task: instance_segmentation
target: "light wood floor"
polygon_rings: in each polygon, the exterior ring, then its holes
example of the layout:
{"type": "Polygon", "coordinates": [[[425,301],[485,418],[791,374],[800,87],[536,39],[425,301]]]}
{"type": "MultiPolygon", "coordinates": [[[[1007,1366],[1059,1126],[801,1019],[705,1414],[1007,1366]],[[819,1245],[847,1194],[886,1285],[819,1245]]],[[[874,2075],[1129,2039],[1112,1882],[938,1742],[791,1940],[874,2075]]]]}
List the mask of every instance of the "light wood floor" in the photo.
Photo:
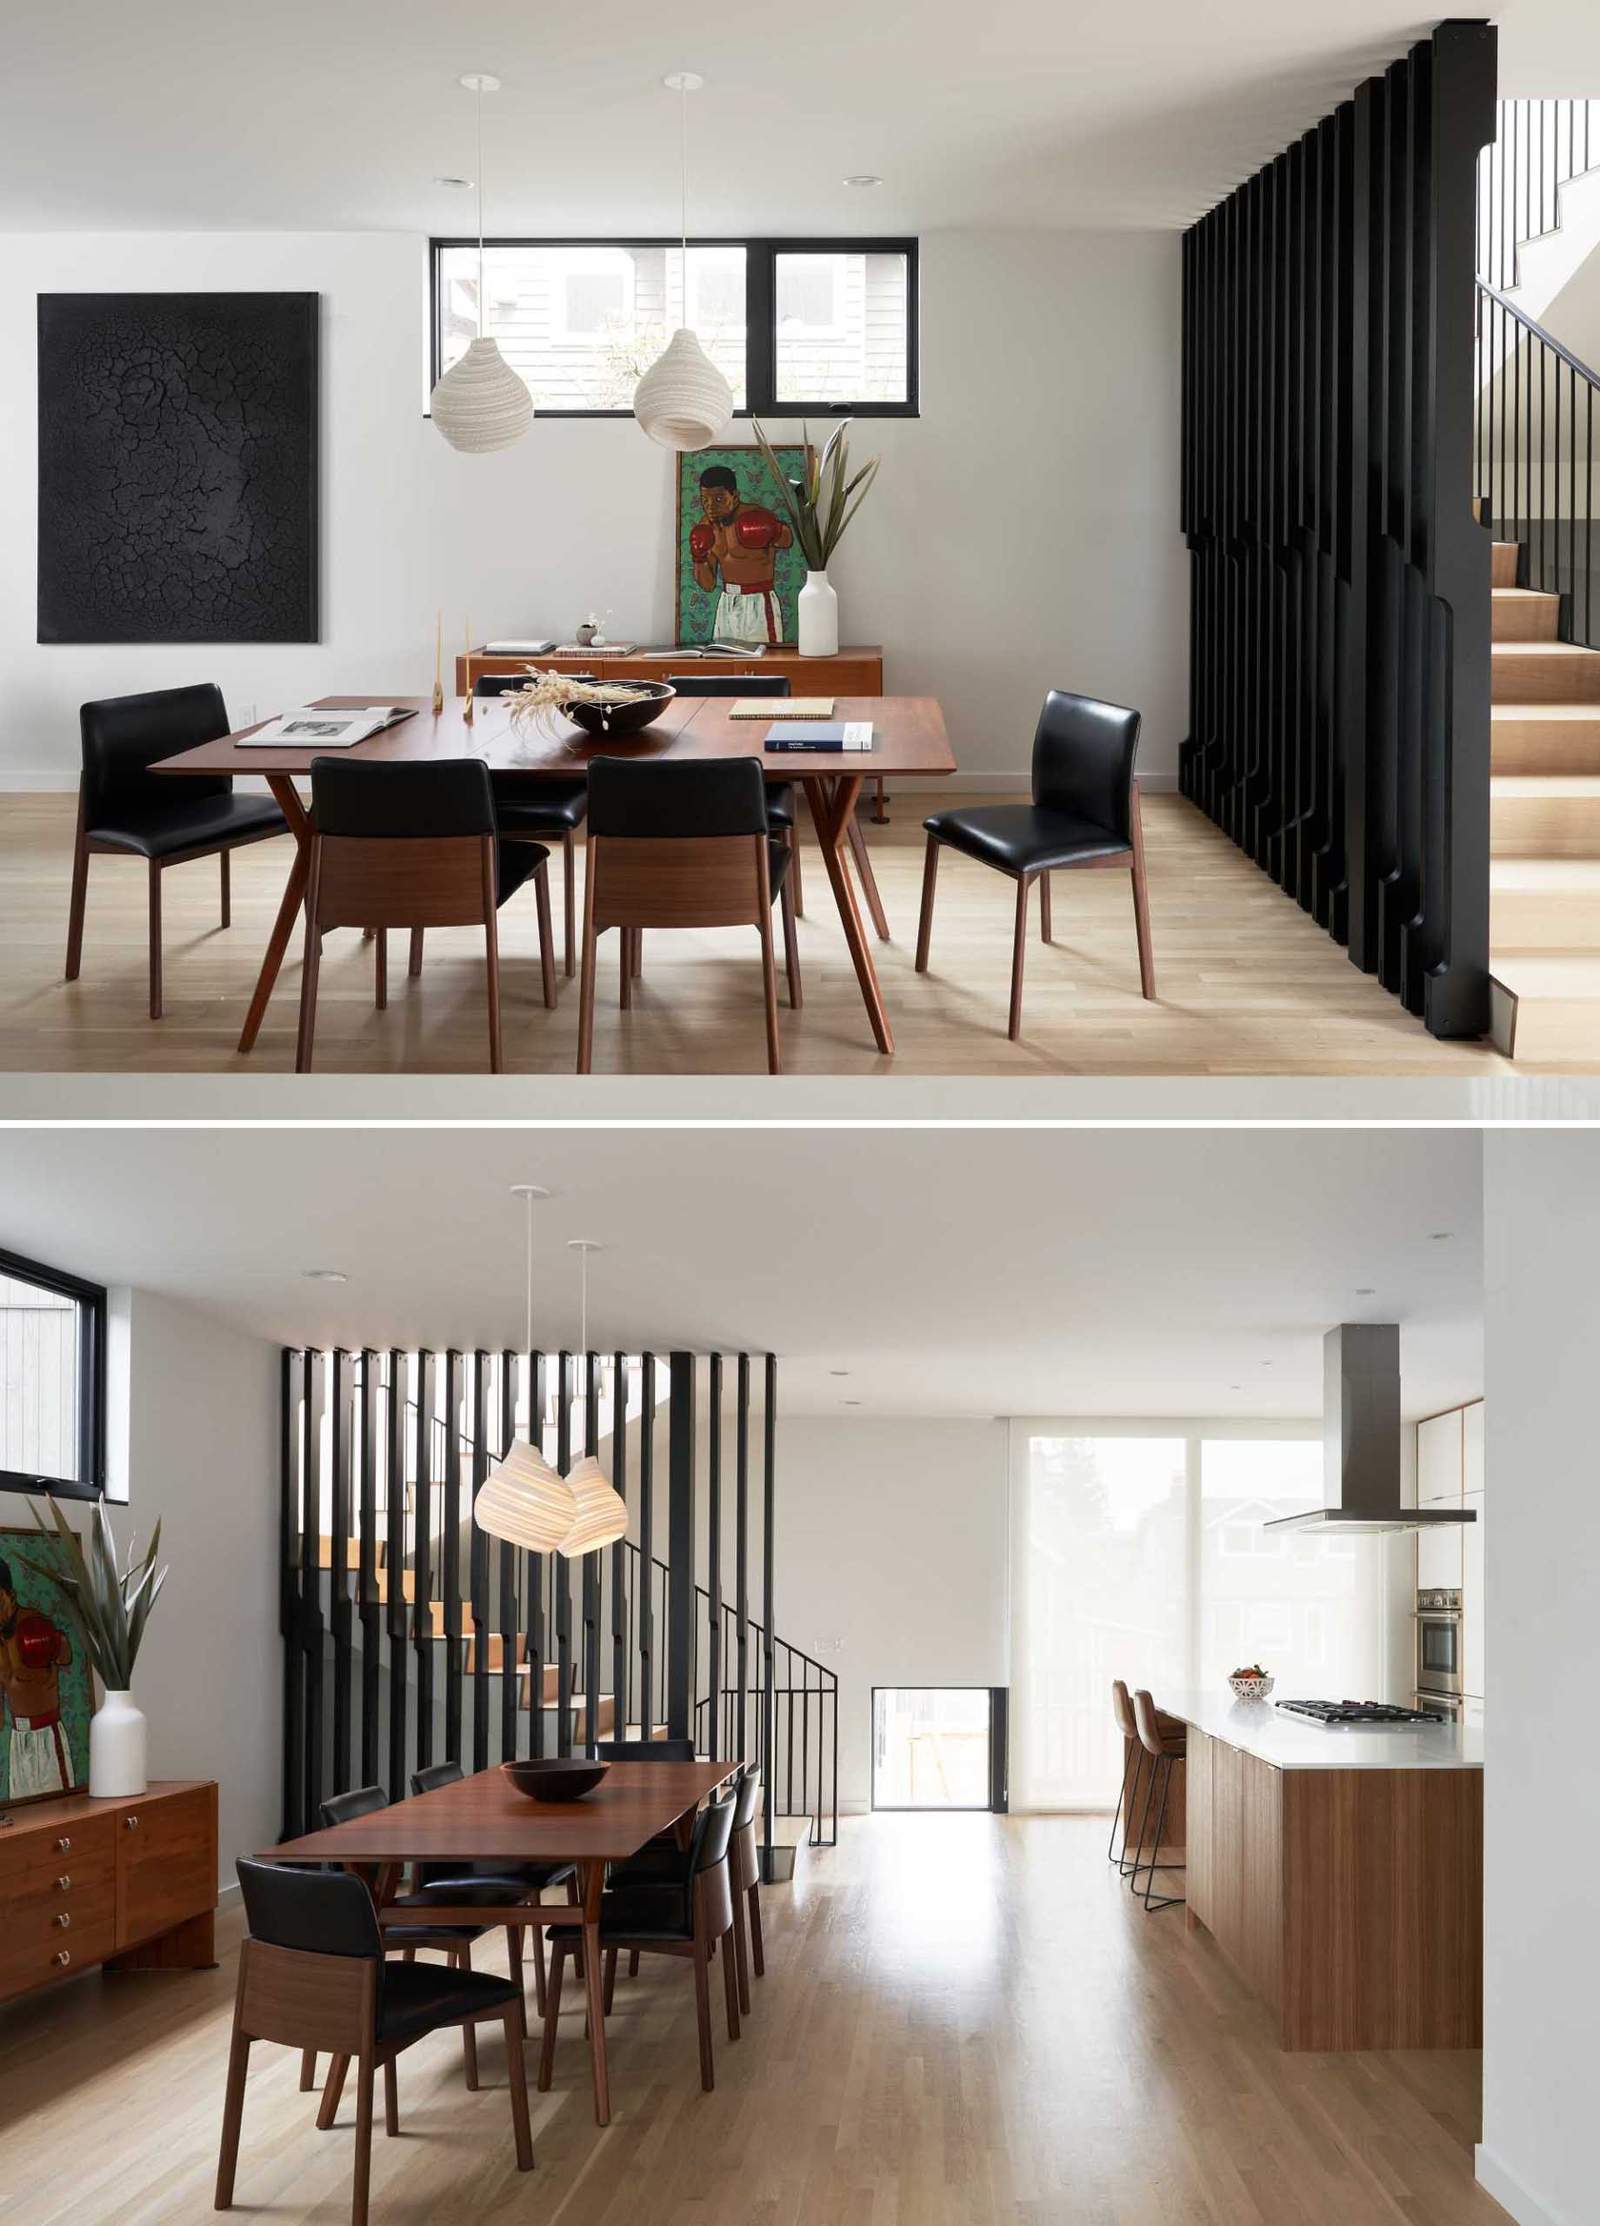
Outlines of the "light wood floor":
{"type": "MultiPolygon", "coordinates": [[[[892,826],[868,830],[894,942],[875,948],[898,1044],[892,1063],[875,1053],[819,858],[807,843],[803,1011],[780,1015],[786,1073],[974,1075],[1379,1074],[1475,1076],[1513,1071],[1489,1046],[1438,1044],[1191,806],[1172,795],[1146,798],[1145,817],[1159,1002],[1140,999],[1128,880],[1119,873],[1057,875],[1054,944],[1029,946],[1023,1041],[1005,1039],[1014,894],[1008,880],[948,853],[941,868],[930,975],[913,974],[926,804],[909,795],[896,799],[892,826]]],[[[95,858],[90,875],[82,978],[62,982],[74,802],[63,796],[7,796],[0,807],[0,1068],[8,1071],[285,1073],[293,1068],[299,937],[252,1057],[240,1059],[235,1040],[289,863],[287,843],[255,845],[234,857],[233,927],[219,930],[215,860],[174,869],[166,876],[166,1017],[146,1018],[146,876],[138,862],[95,858]]],[[[742,930],[653,934],[633,1012],[617,1011],[616,936],[602,942],[595,1059],[596,1073],[761,1073],[764,1069],[757,941],[742,930]]],[[[318,1071],[479,1072],[487,1066],[480,935],[466,930],[431,933],[423,979],[409,982],[395,937],[388,1012],[373,1011],[371,955],[352,932],[329,936],[323,961],[317,1047],[318,1071]]],[[[557,1012],[540,1004],[533,903],[525,889],[502,912],[507,1064],[514,1072],[571,1072],[576,1046],[577,984],[562,977],[557,1012]]]]}
{"type": "MultiPolygon", "coordinates": [[[[1145,1917],[1105,1865],[1103,1819],[888,1816],[845,1821],[838,1850],[809,1858],[794,1888],[767,1890],[769,1969],[739,2044],[718,2037],[716,2094],[699,2093],[689,1975],[674,1965],[619,1984],[610,2037],[615,2121],[603,2134],[592,2121],[580,2011],[564,2019],[554,2092],[534,2100],[535,2174],[514,2173],[502,2050],[483,2039],[483,2091],[466,2094],[454,2037],[425,2042],[400,2060],[401,2137],[373,2143],[373,2226],[517,2219],[563,2226],[1209,2226],[1505,2226],[1470,2174],[1480,2086],[1477,2054],[1285,2056],[1274,2047],[1267,2017],[1177,1909],[1145,1917]]],[[[34,2226],[172,2226],[209,2217],[238,1923],[230,1918],[219,1972],[92,1978],[0,2015],[0,2144],[13,2205],[34,2226]]],[[[353,2101],[320,2136],[290,2053],[258,2047],[245,2104],[237,2215],[285,2226],[331,2226],[348,2216],[353,2101]]]]}

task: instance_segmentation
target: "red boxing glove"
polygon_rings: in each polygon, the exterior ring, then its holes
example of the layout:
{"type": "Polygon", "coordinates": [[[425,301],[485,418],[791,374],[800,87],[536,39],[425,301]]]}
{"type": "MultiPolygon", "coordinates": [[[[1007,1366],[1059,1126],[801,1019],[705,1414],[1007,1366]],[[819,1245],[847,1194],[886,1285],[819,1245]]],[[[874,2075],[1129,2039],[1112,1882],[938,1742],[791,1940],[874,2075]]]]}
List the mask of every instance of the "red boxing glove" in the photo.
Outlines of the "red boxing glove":
{"type": "Polygon", "coordinates": [[[689,539],[690,556],[698,563],[703,563],[711,557],[715,543],[714,529],[709,523],[701,522],[692,527],[689,539]]]}
{"type": "Polygon", "coordinates": [[[37,1670],[49,1669],[55,1663],[60,1634],[50,1620],[39,1612],[29,1610],[19,1614],[16,1625],[16,1633],[21,1664],[26,1668],[37,1670]]]}
{"type": "Polygon", "coordinates": [[[770,512],[760,507],[751,507],[740,512],[735,521],[735,535],[741,547],[753,551],[764,551],[778,544],[783,529],[778,519],[770,512]]]}

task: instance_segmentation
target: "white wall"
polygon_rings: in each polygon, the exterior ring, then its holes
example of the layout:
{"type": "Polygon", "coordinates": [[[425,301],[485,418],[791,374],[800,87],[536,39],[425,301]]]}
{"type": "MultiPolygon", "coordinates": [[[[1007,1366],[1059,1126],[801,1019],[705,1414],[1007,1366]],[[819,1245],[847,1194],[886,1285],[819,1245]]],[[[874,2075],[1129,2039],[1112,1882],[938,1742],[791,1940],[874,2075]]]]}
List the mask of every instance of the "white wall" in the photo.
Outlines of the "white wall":
{"type": "Polygon", "coordinates": [[[214,1778],[219,1782],[219,1878],[232,1887],[235,1857],[272,1844],[280,1829],[282,1656],[277,1624],[278,1348],[141,1290],[112,1292],[108,1396],[108,1468],[113,1520],[122,1547],[131,1531],[146,1541],[157,1518],[162,1522],[161,1557],[171,1572],[148,1626],[135,1673],[135,1695],[148,1720],[150,1776],[214,1778]]]}
{"type": "Polygon", "coordinates": [[[1600,1488],[1593,1376],[1600,1315],[1594,1256],[1600,1221],[1600,1154],[1592,1132],[1491,1131],[1484,1137],[1486,1288],[1486,1480],[1495,1508],[1486,1576],[1489,1689],[1486,1699],[1484,2096],[1477,2176],[1523,2226],[1595,2226],[1599,2177],[1594,2119],[1595,2003],[1600,1997],[1600,1952],[1586,1852],[1600,1842],[1600,1783],[1586,1727],[1600,1669],[1594,1574],[1600,1567],[1600,1488]]]}
{"type": "Polygon", "coordinates": [[[842,1810],[866,1809],[871,1801],[871,1698],[873,1686],[986,1686],[1007,1681],[1007,1494],[1005,1426],[992,1421],[896,1419],[848,1420],[781,1418],[778,1432],[777,1631],[839,1672],[839,1795],[842,1810]]]}
{"type": "MultiPolygon", "coordinates": [[[[72,786],[78,765],[77,705],[88,698],[215,676],[239,720],[326,691],[412,692],[431,686],[434,615],[442,605],[452,648],[469,613],[476,638],[569,631],[589,607],[610,608],[613,635],[671,640],[673,460],[627,421],[545,421],[514,451],[483,458],[452,453],[422,416],[426,314],[425,242],[407,234],[229,235],[40,235],[0,237],[0,788],[72,786]],[[36,644],[36,295],[39,291],[311,289],[322,293],[322,642],[299,647],[36,644]]],[[[883,473],[835,563],[845,639],[885,644],[887,688],[942,697],[959,763],[979,787],[1022,783],[1041,693],[1054,683],[1136,705],[1146,713],[1141,772],[1172,777],[1186,719],[1187,573],[1177,520],[1179,324],[1178,234],[933,233],[923,241],[922,418],[861,422],[858,453],[882,452],[883,473]]]]}

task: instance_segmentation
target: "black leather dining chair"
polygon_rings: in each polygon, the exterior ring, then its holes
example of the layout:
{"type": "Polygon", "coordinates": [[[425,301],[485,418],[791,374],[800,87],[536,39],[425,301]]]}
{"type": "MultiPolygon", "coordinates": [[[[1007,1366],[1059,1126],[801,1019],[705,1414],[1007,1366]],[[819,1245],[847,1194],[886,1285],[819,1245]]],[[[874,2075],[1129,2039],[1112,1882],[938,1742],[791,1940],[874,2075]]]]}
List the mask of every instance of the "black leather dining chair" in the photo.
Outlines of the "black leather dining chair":
{"type": "Polygon", "coordinates": [[[1052,934],[1050,876],[1053,871],[1081,867],[1130,867],[1142,994],[1149,1000],[1156,995],[1137,784],[1132,776],[1141,720],[1137,711],[1053,689],[1046,698],[1033,741],[1031,803],[950,809],[926,819],[927,840],[916,970],[927,972],[939,852],[946,845],[1017,880],[1017,892],[1008,1035],[1014,1042],[1020,1034],[1028,897],[1035,880],[1041,885],[1041,939],[1048,944],[1052,934]]]}
{"type": "MultiPolygon", "coordinates": [[[[576,1900],[576,1872],[572,1863],[478,1861],[465,1863],[444,1860],[417,1865],[411,1891],[394,1906],[425,1912],[430,1903],[464,1903],[469,1906],[506,1908],[521,1903],[537,1903],[546,1887],[567,1885],[570,1900],[576,1900]]],[[[546,1969],[542,1927],[507,1925],[508,1951],[513,1973],[520,1983],[525,1933],[531,1931],[534,1956],[536,2006],[542,2015],[545,1997],[546,1969]]],[[[411,1773],[410,1791],[414,1797],[462,1781],[464,1773],[458,1760],[450,1759],[411,1773]]]]}
{"type": "MultiPolygon", "coordinates": [[[[784,699],[791,695],[791,682],[786,674],[756,673],[701,672],[666,676],[669,684],[685,696],[724,699],[784,699]]],[[[792,901],[794,912],[803,914],[803,892],[797,830],[798,787],[792,782],[780,782],[767,785],[766,796],[769,827],[774,835],[789,842],[793,858],[790,878],[784,893],[786,903],[792,901]]]]}
{"type": "Polygon", "coordinates": [[[518,2169],[534,2167],[523,2050],[521,1990],[493,1974],[388,1963],[369,1891],[358,1877],[338,1870],[306,1869],[242,1859],[236,1864],[249,1931],[241,1947],[215,2195],[216,2209],[232,2207],[250,2052],[256,2040],[288,2046],[307,2055],[330,2050],[338,2076],[318,2117],[319,2128],[331,2127],[348,2062],[357,2064],[357,2107],[352,2226],[367,2226],[375,2076],[384,2071],[385,2132],[399,2134],[395,2060],[408,2047],[435,2031],[458,2024],[466,2037],[485,2019],[503,2023],[518,2169]]]}
{"type": "MultiPolygon", "coordinates": [[[[643,929],[755,925],[761,943],[769,1072],[781,1071],[771,912],[791,866],[790,850],[768,834],[762,765],[757,757],[675,763],[598,757],[589,766],[590,802],[577,1072],[591,1072],[597,939],[613,925],[621,930],[620,1002],[628,1010],[637,966],[633,940],[643,929]]],[[[800,1003],[798,951],[789,917],[785,918],[785,951],[791,1007],[800,1003]]]]}
{"type": "Polygon", "coordinates": [[[220,857],[220,925],[228,927],[231,917],[230,859],[233,849],[288,832],[281,810],[269,797],[235,793],[230,776],[156,776],[148,770],[156,762],[230,733],[222,691],[211,683],[86,702],[80,709],[82,763],[70,903],[65,979],[76,980],[80,974],[89,858],[97,854],[136,856],[147,862],[149,907],[149,1013],[154,1020],[162,1014],[162,875],[168,867],[215,854],[220,857]]]}
{"type": "Polygon", "coordinates": [[[311,761],[311,850],[296,1071],[309,1071],[313,1050],[322,934],[331,927],[352,926],[375,930],[376,1003],[381,1011],[387,1003],[387,928],[479,924],[485,932],[491,1070],[503,1071],[497,910],[530,877],[535,885],[545,1006],[556,1003],[545,848],[528,842],[500,843],[487,767],[477,758],[413,762],[362,761],[319,756],[311,761]]]}
{"type": "MultiPolygon", "coordinates": [[[[502,840],[559,843],[563,852],[564,972],[571,978],[576,970],[575,836],[586,815],[588,791],[586,778],[532,783],[501,775],[491,775],[498,829],[502,840]]],[[[497,698],[526,686],[528,675],[520,674],[479,674],[473,692],[480,699],[497,698]]],[[[420,941],[413,947],[413,970],[420,959],[420,941]]]]}

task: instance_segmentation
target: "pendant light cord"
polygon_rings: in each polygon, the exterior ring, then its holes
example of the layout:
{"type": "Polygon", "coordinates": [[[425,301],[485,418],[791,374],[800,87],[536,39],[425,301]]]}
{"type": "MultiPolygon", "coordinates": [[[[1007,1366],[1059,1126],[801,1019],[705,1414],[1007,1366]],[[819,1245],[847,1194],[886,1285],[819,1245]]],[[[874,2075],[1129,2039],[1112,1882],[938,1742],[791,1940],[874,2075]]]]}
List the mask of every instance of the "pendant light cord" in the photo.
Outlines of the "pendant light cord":
{"type": "Polygon", "coordinates": [[[525,1253],[525,1351],[532,1352],[533,1255],[533,1212],[534,1200],[531,1193],[525,1199],[525,1218],[526,1230],[525,1253]]]}
{"type": "Polygon", "coordinates": [[[682,246],[681,251],[681,293],[682,325],[688,326],[687,174],[688,168],[687,117],[688,89],[685,85],[680,91],[681,141],[681,192],[680,217],[682,246]]]}
{"type": "MultiPolygon", "coordinates": [[[[483,339],[485,320],[484,293],[484,209],[482,107],[483,91],[480,72],[480,81],[476,90],[477,187],[478,219],[478,338],[483,339]]],[[[531,1256],[531,1199],[529,1227],[531,1256]]]]}

